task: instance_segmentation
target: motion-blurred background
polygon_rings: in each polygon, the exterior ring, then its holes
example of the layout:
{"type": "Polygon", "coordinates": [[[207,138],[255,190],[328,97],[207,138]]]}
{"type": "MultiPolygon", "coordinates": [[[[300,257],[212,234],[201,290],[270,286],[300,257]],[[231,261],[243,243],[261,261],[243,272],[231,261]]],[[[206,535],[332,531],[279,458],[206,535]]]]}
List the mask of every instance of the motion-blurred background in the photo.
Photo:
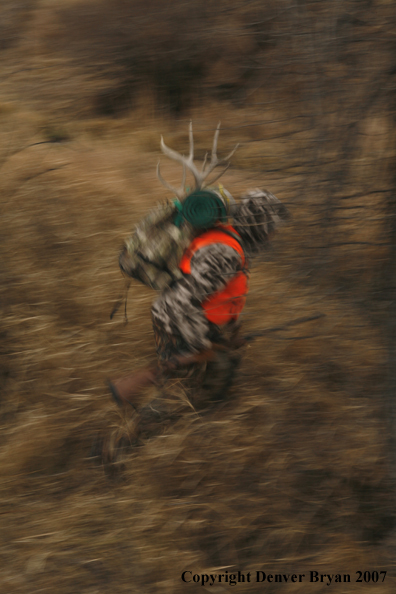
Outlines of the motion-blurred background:
{"type": "MultiPolygon", "coordinates": [[[[182,570],[198,573],[237,571],[350,573],[352,582],[335,586],[338,593],[360,592],[371,586],[355,582],[357,571],[388,570],[386,580],[370,587],[379,593],[394,592],[395,527],[396,245],[395,107],[396,81],[395,5],[389,0],[188,0],[2,0],[0,4],[1,341],[0,348],[0,578],[2,593],[179,593],[195,587],[181,582],[182,570]],[[170,147],[187,152],[189,119],[193,120],[198,159],[210,148],[217,121],[222,120],[219,156],[241,143],[223,182],[236,198],[250,188],[266,187],[287,204],[293,219],[274,239],[271,250],[252,267],[252,286],[243,321],[247,332],[323,311],[327,317],[256,341],[247,351],[229,400],[204,415],[191,411],[137,451],[126,453],[110,474],[90,459],[91,446],[99,433],[115,443],[133,421],[133,412],[117,412],[106,391],[105,380],[153,362],[155,353],[150,318],[153,291],[134,283],[128,295],[128,326],[121,310],[111,322],[108,315],[124,287],[117,260],[124,239],[150,207],[172,194],[164,192],[155,175],[161,133],[170,147]]],[[[265,584],[266,591],[325,592],[326,584],[265,584]]],[[[181,181],[179,167],[161,157],[163,176],[176,185],[181,181]]],[[[238,592],[262,592],[263,584],[239,584],[238,592]]],[[[180,399],[187,398],[181,383],[168,387],[180,399]]]]}

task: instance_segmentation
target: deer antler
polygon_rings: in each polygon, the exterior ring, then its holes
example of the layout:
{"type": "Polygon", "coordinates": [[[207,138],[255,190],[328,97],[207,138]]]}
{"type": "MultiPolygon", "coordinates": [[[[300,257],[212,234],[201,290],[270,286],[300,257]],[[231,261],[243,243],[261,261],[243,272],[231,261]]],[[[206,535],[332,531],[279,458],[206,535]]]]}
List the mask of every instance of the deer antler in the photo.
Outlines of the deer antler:
{"type": "MultiPolygon", "coordinates": [[[[239,144],[223,159],[218,160],[217,153],[217,146],[220,128],[220,121],[217,127],[214,137],[210,161],[207,166],[207,153],[205,158],[200,172],[194,163],[194,146],[192,122],[190,120],[189,131],[189,141],[190,147],[189,156],[186,157],[166,146],[161,135],[161,148],[164,154],[173,160],[177,161],[183,165],[183,179],[181,189],[174,188],[163,179],[160,173],[159,163],[157,169],[157,174],[160,181],[163,185],[175,193],[179,199],[183,199],[186,194],[184,187],[185,181],[186,167],[191,172],[195,180],[196,185],[195,189],[201,189],[209,185],[204,183],[212,171],[218,166],[223,164],[230,159],[238,148],[239,144]]],[[[210,183],[212,183],[220,178],[230,166],[228,162],[225,169],[212,179],[210,183]]]]}
{"type": "Polygon", "coordinates": [[[186,167],[184,163],[183,164],[183,175],[182,182],[180,188],[176,188],[164,180],[161,174],[160,169],[160,162],[158,162],[157,167],[157,176],[159,180],[164,186],[170,190],[181,200],[186,196],[185,188],[186,174],[186,167]]]}

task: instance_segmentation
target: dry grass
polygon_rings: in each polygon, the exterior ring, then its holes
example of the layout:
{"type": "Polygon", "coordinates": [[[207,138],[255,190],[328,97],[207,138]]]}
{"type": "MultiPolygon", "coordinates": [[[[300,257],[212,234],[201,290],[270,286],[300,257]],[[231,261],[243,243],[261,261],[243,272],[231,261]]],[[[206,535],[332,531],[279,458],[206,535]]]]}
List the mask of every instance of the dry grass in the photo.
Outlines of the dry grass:
{"type": "MultiPolygon", "coordinates": [[[[321,233],[316,224],[318,197],[308,188],[305,196],[295,195],[296,169],[263,177],[259,168],[270,169],[281,155],[287,163],[309,139],[308,133],[293,142],[268,141],[272,133],[288,131],[280,124],[253,127],[254,113],[213,103],[190,111],[196,125],[197,155],[203,154],[219,116],[224,124],[220,150],[228,150],[237,140],[243,143],[233,169],[223,181],[237,195],[248,187],[265,186],[290,204],[294,221],[277,235],[273,250],[253,266],[251,291],[244,320],[247,332],[322,310],[326,318],[257,341],[248,348],[229,400],[200,415],[188,408],[180,421],[163,427],[160,435],[123,457],[123,470],[110,478],[89,457],[97,433],[130,430],[134,413],[115,410],[105,386],[106,379],[140,367],[155,359],[149,312],[154,293],[134,283],[128,300],[128,326],[120,313],[110,322],[109,313],[124,285],[117,266],[118,250],[134,223],[164,195],[154,175],[161,132],[170,146],[182,150],[186,145],[186,121],[154,120],[149,100],[128,116],[114,120],[72,117],[60,108],[67,99],[54,84],[48,111],[39,94],[51,81],[45,54],[42,73],[27,74],[35,81],[31,97],[26,98],[27,78],[7,78],[0,104],[2,159],[1,245],[0,450],[0,589],[8,594],[47,592],[96,594],[100,592],[179,593],[188,588],[179,577],[184,569],[197,573],[245,571],[351,573],[352,583],[335,585],[339,594],[359,592],[369,587],[354,582],[357,570],[388,570],[388,578],[374,590],[382,594],[393,593],[393,497],[386,464],[386,442],[381,407],[385,359],[384,339],[352,298],[327,279],[312,281],[306,246],[316,246],[321,233]]],[[[379,248],[368,246],[363,254],[341,248],[333,262],[338,273],[359,284],[384,257],[379,248]]],[[[239,584],[238,592],[327,591],[326,584],[239,584]]],[[[343,220],[345,236],[376,242],[381,234],[381,223],[367,225],[343,220]]],[[[173,184],[179,180],[179,170],[164,160],[163,173],[173,184]]],[[[21,58],[10,50],[3,72],[11,72],[21,58]]],[[[283,119],[282,104],[265,113],[267,119],[283,119]]],[[[182,384],[168,387],[175,398],[186,398],[182,384]]],[[[367,196],[368,218],[379,211],[377,202],[367,196]]],[[[66,82],[71,68],[56,74],[66,82]]],[[[153,389],[142,397],[148,399],[157,392],[153,389]]],[[[227,588],[218,585],[213,592],[224,592],[227,588]]]]}
{"type": "MultiPolygon", "coordinates": [[[[381,338],[354,306],[322,287],[304,283],[293,273],[299,250],[298,219],[308,215],[294,208],[295,223],[282,231],[275,243],[275,252],[253,269],[251,295],[246,311],[246,329],[269,326],[319,310],[327,314],[326,320],[254,343],[247,351],[230,401],[202,416],[188,410],[182,420],[164,428],[164,433],[124,458],[122,479],[110,480],[88,458],[96,433],[129,423],[113,407],[103,381],[152,361],[154,351],[149,314],[152,292],[135,284],[129,298],[129,324],[125,327],[121,313],[111,322],[108,315],[123,285],[117,267],[117,250],[133,224],[161,195],[153,172],[157,155],[147,149],[159,123],[142,125],[132,135],[116,127],[100,140],[84,132],[67,145],[37,145],[9,158],[3,167],[3,283],[1,445],[2,490],[1,531],[2,578],[6,592],[46,591],[73,592],[183,591],[180,573],[187,568],[199,573],[226,567],[235,570],[350,572],[388,566],[383,540],[390,525],[392,497],[388,493],[383,431],[379,415],[379,397],[384,356],[381,338]],[[304,334],[316,337],[293,341],[304,334]]],[[[228,186],[236,189],[248,186],[249,173],[229,173],[228,186]]],[[[265,182],[279,197],[288,196],[280,181],[265,182]]],[[[168,163],[168,175],[176,180],[179,172],[168,163]]],[[[376,589],[391,592],[391,579],[376,589]]],[[[340,593],[358,591],[359,584],[350,585],[340,593]]],[[[295,584],[292,590],[304,592],[307,586],[295,584]]],[[[253,584],[240,590],[257,591],[253,584]]]]}

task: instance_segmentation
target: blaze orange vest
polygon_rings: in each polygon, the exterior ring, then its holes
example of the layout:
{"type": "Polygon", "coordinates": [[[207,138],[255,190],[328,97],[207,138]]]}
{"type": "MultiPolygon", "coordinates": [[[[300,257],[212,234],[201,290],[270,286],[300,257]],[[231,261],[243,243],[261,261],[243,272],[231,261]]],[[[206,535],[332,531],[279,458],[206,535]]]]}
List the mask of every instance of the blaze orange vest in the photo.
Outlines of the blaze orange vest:
{"type": "Polygon", "coordinates": [[[237,273],[229,282],[225,288],[215,293],[201,303],[207,319],[211,322],[217,325],[223,325],[233,320],[237,320],[244,307],[248,290],[248,274],[245,269],[246,259],[243,249],[239,241],[231,235],[239,236],[232,226],[224,225],[220,225],[205,232],[201,235],[195,238],[184,253],[179,266],[182,272],[186,274],[191,274],[191,260],[196,251],[205,246],[215,243],[221,243],[230,246],[240,254],[242,261],[243,269],[237,273]]]}

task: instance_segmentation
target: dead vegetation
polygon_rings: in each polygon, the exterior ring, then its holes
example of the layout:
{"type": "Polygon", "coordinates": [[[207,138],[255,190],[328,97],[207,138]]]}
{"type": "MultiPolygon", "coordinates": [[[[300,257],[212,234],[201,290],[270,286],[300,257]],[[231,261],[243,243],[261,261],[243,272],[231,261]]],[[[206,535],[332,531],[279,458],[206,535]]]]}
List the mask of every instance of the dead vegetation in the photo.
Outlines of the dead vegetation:
{"type": "MultiPolygon", "coordinates": [[[[335,126],[331,113],[325,123],[303,113],[311,103],[293,103],[289,95],[279,94],[279,102],[255,106],[220,103],[208,91],[202,105],[186,102],[178,120],[171,119],[156,100],[153,88],[143,91],[133,110],[122,109],[115,119],[96,113],[90,98],[107,82],[69,58],[57,26],[67,33],[66,10],[41,1],[32,13],[29,34],[2,50],[4,84],[0,98],[1,158],[1,225],[0,468],[0,550],[2,591],[9,593],[184,592],[181,572],[245,571],[351,573],[351,584],[336,586],[339,593],[361,592],[365,585],[354,583],[356,571],[388,570],[386,581],[375,586],[376,593],[389,594],[394,588],[394,486],[390,477],[387,432],[383,396],[386,388],[388,345],[384,330],[388,304],[385,287],[389,211],[386,193],[372,194],[372,190],[391,190],[386,170],[394,154],[386,123],[368,112],[359,132],[365,140],[348,153],[343,144],[322,140],[335,126]],[[164,195],[155,175],[160,133],[175,150],[186,150],[188,117],[195,121],[196,155],[200,158],[222,117],[221,149],[242,142],[223,183],[237,196],[249,187],[266,186],[288,205],[294,220],[277,235],[271,250],[253,266],[251,291],[245,315],[245,331],[268,327],[321,310],[327,317],[256,341],[247,351],[228,401],[199,414],[189,406],[182,382],[167,386],[167,395],[185,404],[185,413],[142,447],[128,448],[128,438],[133,434],[134,412],[115,410],[104,381],[143,366],[155,358],[149,311],[153,292],[134,284],[128,299],[128,326],[121,312],[110,322],[110,310],[124,287],[117,265],[118,249],[136,221],[164,195]],[[111,442],[109,447],[126,446],[108,473],[90,457],[95,439],[103,433],[111,442]],[[26,54],[30,39],[36,53],[26,54]]],[[[123,10],[141,10],[140,3],[117,3],[117,21],[105,21],[107,2],[94,9],[114,36],[123,10]]],[[[79,2],[66,7],[70,18],[79,16],[83,32],[95,6],[79,2]]],[[[327,591],[325,584],[264,585],[269,593],[279,589],[327,591]]],[[[220,2],[221,24],[241,29],[233,8],[220,2]]],[[[179,167],[163,162],[170,183],[179,182],[179,167]]],[[[98,55],[99,31],[93,32],[86,45],[98,55]]],[[[239,584],[240,592],[262,592],[261,584],[239,584]]],[[[278,49],[277,61],[290,55],[292,45],[278,49]]],[[[343,31],[351,25],[345,15],[336,20],[343,31]]],[[[143,396],[139,405],[156,395],[155,388],[143,396]]],[[[352,63],[356,48],[344,47],[352,63]]],[[[81,40],[75,30],[76,45],[67,49],[74,53],[81,40]]],[[[297,76],[299,99],[305,82],[297,76]]],[[[177,7],[171,2],[168,24],[177,7]]],[[[339,124],[351,122],[345,113],[339,124]]],[[[233,69],[223,73],[233,79],[233,69]]],[[[269,100],[264,89],[261,101],[269,100]]]]}

